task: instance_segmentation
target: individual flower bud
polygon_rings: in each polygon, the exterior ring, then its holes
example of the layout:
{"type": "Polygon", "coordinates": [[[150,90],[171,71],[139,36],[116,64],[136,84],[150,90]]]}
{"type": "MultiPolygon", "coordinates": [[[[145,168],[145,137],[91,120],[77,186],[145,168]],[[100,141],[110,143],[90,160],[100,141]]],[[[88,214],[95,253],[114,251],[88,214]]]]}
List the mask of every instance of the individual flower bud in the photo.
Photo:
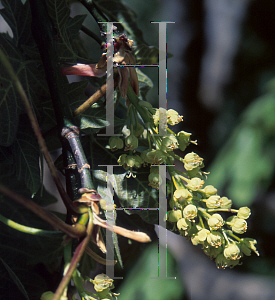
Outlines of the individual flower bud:
{"type": "Polygon", "coordinates": [[[195,245],[201,244],[206,240],[208,235],[210,232],[210,231],[204,228],[201,228],[196,234],[191,237],[192,244],[195,245]]]}
{"type": "Polygon", "coordinates": [[[208,224],[210,228],[210,230],[217,230],[223,226],[224,222],[224,221],[221,215],[219,214],[213,214],[208,220],[208,224]]]}
{"type": "Polygon", "coordinates": [[[161,178],[160,178],[158,173],[150,173],[148,177],[149,184],[148,185],[155,189],[159,189],[159,187],[161,183],[161,178]]]}
{"type": "Polygon", "coordinates": [[[214,186],[210,185],[208,185],[204,187],[205,188],[201,190],[205,193],[206,197],[211,197],[209,196],[215,195],[217,194],[217,190],[214,186]]]}
{"type": "Polygon", "coordinates": [[[154,165],[158,165],[164,163],[167,157],[167,156],[163,151],[159,150],[153,150],[148,152],[147,152],[144,160],[149,163],[154,165]]]}
{"type": "Polygon", "coordinates": [[[196,191],[202,188],[204,183],[204,181],[199,178],[195,177],[188,181],[188,184],[186,185],[190,190],[195,191],[196,191]]]}
{"type": "Polygon", "coordinates": [[[191,225],[191,222],[188,220],[184,218],[182,218],[178,220],[177,223],[177,227],[179,230],[183,230],[185,231],[189,229],[190,229],[191,225]]]}
{"type": "Polygon", "coordinates": [[[232,216],[227,219],[226,224],[231,227],[233,231],[239,234],[240,234],[244,233],[247,229],[247,224],[245,220],[243,219],[241,219],[236,216],[232,216]]]}
{"type": "Polygon", "coordinates": [[[190,171],[197,168],[202,168],[204,166],[203,162],[203,158],[199,157],[196,153],[192,152],[187,154],[186,154],[184,158],[185,163],[184,164],[184,169],[185,167],[186,171],[190,171]]]}
{"type": "Polygon", "coordinates": [[[120,137],[116,136],[113,136],[109,138],[109,144],[112,151],[114,151],[118,149],[123,149],[124,145],[124,143],[122,139],[120,137]]]}
{"type": "Polygon", "coordinates": [[[232,205],[232,200],[227,198],[228,197],[222,197],[220,200],[220,207],[223,209],[230,209],[232,205]]]}
{"type": "Polygon", "coordinates": [[[179,145],[179,149],[182,151],[184,151],[189,144],[190,143],[190,139],[191,133],[185,132],[186,131],[181,131],[177,133],[177,137],[179,145]]]}
{"type": "Polygon", "coordinates": [[[172,109],[170,109],[166,112],[167,114],[167,123],[170,125],[175,125],[182,121],[183,119],[183,117],[178,114],[179,113],[172,109]]]}
{"type": "Polygon", "coordinates": [[[143,162],[142,158],[138,155],[128,155],[126,159],[126,163],[130,168],[134,167],[136,168],[140,168],[143,162]]]}
{"type": "Polygon", "coordinates": [[[192,198],[192,194],[185,188],[181,188],[176,190],[175,189],[174,196],[174,200],[180,203],[181,204],[185,201],[189,202],[192,198]]]}
{"type": "Polygon", "coordinates": [[[217,248],[221,246],[223,242],[224,239],[222,234],[220,232],[214,231],[210,233],[207,237],[207,241],[210,245],[211,246],[217,248]]]}
{"type": "Polygon", "coordinates": [[[243,219],[238,219],[240,218],[236,219],[233,225],[232,226],[232,231],[236,232],[234,233],[242,234],[247,231],[247,222],[243,219]]]}
{"type": "Polygon", "coordinates": [[[124,154],[120,155],[120,156],[117,162],[120,164],[118,165],[122,165],[126,164],[126,162],[127,154],[124,154]]]}
{"type": "Polygon", "coordinates": [[[138,147],[138,139],[134,134],[130,134],[129,136],[125,138],[125,149],[124,149],[125,151],[132,150],[138,147]]]}
{"type": "Polygon", "coordinates": [[[257,243],[258,242],[254,239],[250,238],[243,238],[240,245],[241,251],[243,253],[247,256],[250,256],[251,254],[251,250],[254,251],[259,257],[259,252],[257,250],[255,246],[257,243]]]}
{"type": "Polygon", "coordinates": [[[230,260],[237,260],[241,257],[240,254],[240,249],[236,243],[234,242],[235,243],[231,243],[227,246],[226,247],[223,252],[225,258],[229,259],[230,260]]]}
{"type": "Polygon", "coordinates": [[[102,292],[104,290],[108,289],[112,289],[114,287],[113,284],[113,279],[111,279],[105,274],[100,274],[96,276],[92,282],[94,285],[94,289],[98,292],[102,292]]]}
{"type": "Polygon", "coordinates": [[[170,151],[172,151],[178,148],[178,142],[175,136],[174,135],[170,135],[165,137],[162,139],[161,147],[160,149],[165,152],[170,151]]]}
{"type": "Polygon", "coordinates": [[[138,123],[134,125],[133,129],[133,133],[137,138],[141,136],[144,131],[144,127],[139,123],[138,123]]]}
{"type": "Polygon", "coordinates": [[[191,204],[187,205],[183,210],[183,214],[184,218],[188,219],[186,220],[191,220],[195,218],[197,215],[197,207],[195,205],[191,204]]]}
{"type": "Polygon", "coordinates": [[[235,266],[239,264],[239,259],[235,260],[231,260],[226,258],[223,253],[221,253],[216,257],[215,262],[217,266],[217,268],[220,268],[225,269],[227,267],[233,268],[235,266]]]}
{"type": "Polygon", "coordinates": [[[214,196],[210,196],[208,199],[204,200],[206,204],[207,208],[212,209],[214,209],[220,207],[220,196],[216,195],[212,195],[214,196]]]}
{"type": "Polygon", "coordinates": [[[180,219],[182,218],[182,211],[180,210],[170,210],[172,211],[168,211],[167,214],[167,220],[171,222],[176,222],[180,219]]]}
{"type": "Polygon", "coordinates": [[[241,207],[238,211],[237,216],[239,217],[237,218],[244,219],[248,219],[251,213],[249,208],[247,207],[241,207]]]}

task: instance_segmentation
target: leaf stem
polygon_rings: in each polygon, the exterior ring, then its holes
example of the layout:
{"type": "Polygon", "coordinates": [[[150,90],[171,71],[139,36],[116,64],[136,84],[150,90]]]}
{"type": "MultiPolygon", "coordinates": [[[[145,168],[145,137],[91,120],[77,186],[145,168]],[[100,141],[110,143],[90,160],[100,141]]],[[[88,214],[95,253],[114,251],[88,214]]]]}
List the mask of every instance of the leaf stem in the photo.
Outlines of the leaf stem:
{"type": "Polygon", "coordinates": [[[42,208],[34,202],[21,196],[7,188],[1,184],[0,185],[0,192],[1,192],[10,198],[16,201],[33,212],[41,218],[47,222],[55,228],[56,228],[67,234],[69,236],[73,238],[77,238],[85,236],[86,232],[86,229],[84,225],[78,224],[74,227],[67,224],[57,217],[57,216],[42,208]]]}
{"type": "Polygon", "coordinates": [[[12,228],[18,231],[29,234],[43,236],[47,237],[60,236],[64,235],[63,232],[59,231],[51,231],[34,228],[23,225],[15,222],[10,219],[7,218],[0,214],[0,221],[11,228],[12,228]]]}

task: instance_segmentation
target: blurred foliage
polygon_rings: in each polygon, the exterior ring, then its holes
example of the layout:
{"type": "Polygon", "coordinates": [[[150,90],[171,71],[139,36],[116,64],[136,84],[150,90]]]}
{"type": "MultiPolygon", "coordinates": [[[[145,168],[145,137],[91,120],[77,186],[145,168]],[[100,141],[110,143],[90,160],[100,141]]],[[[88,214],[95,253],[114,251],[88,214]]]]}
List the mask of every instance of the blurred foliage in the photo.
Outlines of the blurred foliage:
{"type": "Polygon", "coordinates": [[[215,158],[211,165],[208,182],[220,190],[223,189],[226,195],[232,198],[237,206],[243,206],[251,204],[259,192],[265,191],[268,187],[272,179],[275,168],[275,79],[268,83],[266,93],[262,96],[257,98],[245,109],[240,118],[240,122],[236,127],[215,158]]]}
{"type": "Polygon", "coordinates": [[[154,277],[158,277],[158,243],[152,243],[142,254],[142,255],[131,270],[127,275],[119,289],[118,292],[120,292],[119,300],[125,300],[129,299],[136,300],[142,299],[175,300],[182,299],[183,295],[183,288],[177,268],[176,262],[168,251],[167,257],[167,277],[175,277],[175,279],[170,279],[152,278],[154,277]]]}

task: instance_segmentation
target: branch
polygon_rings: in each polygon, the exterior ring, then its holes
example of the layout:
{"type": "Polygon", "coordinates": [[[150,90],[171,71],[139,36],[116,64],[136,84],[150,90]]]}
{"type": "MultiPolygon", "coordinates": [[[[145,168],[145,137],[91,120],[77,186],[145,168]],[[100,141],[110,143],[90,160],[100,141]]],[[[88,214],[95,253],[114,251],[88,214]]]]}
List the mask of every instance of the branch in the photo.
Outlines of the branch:
{"type": "Polygon", "coordinates": [[[90,166],[87,161],[83,148],[80,142],[79,135],[80,129],[75,126],[72,126],[68,127],[64,127],[62,130],[61,136],[68,141],[68,142],[70,146],[76,162],[78,171],[80,175],[81,183],[81,188],[84,188],[93,190],[94,186],[92,180],[90,170],[90,166]]]}

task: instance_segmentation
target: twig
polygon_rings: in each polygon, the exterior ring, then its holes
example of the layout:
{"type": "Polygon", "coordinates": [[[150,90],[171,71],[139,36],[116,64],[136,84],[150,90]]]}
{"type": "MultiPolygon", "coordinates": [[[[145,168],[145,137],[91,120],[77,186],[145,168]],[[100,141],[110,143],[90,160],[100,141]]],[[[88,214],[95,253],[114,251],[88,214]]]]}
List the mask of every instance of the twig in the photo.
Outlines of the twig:
{"type": "Polygon", "coordinates": [[[67,272],[61,281],[52,299],[50,300],[59,300],[64,290],[67,286],[68,285],[73,274],[87,246],[91,238],[93,226],[93,214],[92,214],[90,209],[88,210],[89,214],[89,222],[87,226],[87,235],[77,247],[74,254],[67,272]]]}
{"type": "Polygon", "coordinates": [[[102,97],[106,95],[106,90],[107,84],[105,84],[102,86],[89,98],[80,106],[73,112],[73,116],[75,117],[81,114],[85,111],[95,103],[101,99],[102,97]]]}

